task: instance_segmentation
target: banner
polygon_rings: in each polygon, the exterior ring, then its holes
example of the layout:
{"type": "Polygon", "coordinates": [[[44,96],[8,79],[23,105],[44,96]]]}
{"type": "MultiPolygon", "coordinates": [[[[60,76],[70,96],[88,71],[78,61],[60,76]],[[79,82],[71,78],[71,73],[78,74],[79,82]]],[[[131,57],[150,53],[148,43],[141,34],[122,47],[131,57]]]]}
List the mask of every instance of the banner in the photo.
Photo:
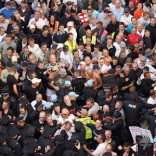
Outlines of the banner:
{"type": "Polygon", "coordinates": [[[153,143],[153,139],[150,131],[146,129],[141,128],[136,126],[131,126],[129,127],[133,140],[135,144],[136,142],[136,136],[142,138],[148,138],[151,142],[152,143],[153,143]]]}

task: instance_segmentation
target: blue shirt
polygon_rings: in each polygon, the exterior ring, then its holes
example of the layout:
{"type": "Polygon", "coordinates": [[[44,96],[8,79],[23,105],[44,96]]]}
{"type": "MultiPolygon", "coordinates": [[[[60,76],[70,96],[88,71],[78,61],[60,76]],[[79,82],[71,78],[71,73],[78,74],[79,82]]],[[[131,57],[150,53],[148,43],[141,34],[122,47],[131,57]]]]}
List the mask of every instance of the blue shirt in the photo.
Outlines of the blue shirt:
{"type": "Polygon", "coordinates": [[[3,7],[0,11],[0,13],[4,15],[6,19],[9,19],[11,15],[12,17],[14,14],[14,12],[15,8],[10,9],[12,10],[7,10],[5,6],[4,9],[3,7]]]}
{"type": "Polygon", "coordinates": [[[121,7],[120,6],[120,10],[116,9],[116,7],[113,7],[112,10],[113,15],[116,17],[118,22],[120,22],[121,17],[124,13],[124,9],[121,7]]]}

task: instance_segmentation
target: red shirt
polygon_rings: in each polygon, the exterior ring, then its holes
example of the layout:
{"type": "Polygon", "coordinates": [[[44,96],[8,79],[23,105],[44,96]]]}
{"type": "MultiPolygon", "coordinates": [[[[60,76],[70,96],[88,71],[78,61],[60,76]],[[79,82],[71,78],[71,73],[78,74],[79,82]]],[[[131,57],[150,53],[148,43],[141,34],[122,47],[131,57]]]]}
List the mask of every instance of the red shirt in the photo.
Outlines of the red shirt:
{"type": "Polygon", "coordinates": [[[137,35],[129,34],[127,38],[128,42],[133,45],[137,43],[138,43],[138,39],[143,37],[139,36],[141,35],[135,34],[137,35]]]}

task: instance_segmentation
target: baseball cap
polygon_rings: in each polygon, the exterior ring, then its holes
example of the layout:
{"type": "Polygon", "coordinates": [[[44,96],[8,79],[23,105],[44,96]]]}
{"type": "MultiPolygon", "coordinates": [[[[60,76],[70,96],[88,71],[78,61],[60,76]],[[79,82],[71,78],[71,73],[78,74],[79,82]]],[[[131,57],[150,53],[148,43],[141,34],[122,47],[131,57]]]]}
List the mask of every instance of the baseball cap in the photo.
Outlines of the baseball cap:
{"type": "Polygon", "coordinates": [[[72,13],[68,10],[66,10],[65,13],[70,14],[72,13]]]}
{"type": "Polygon", "coordinates": [[[126,62],[132,62],[132,58],[128,57],[126,60],[126,62]]]}
{"type": "Polygon", "coordinates": [[[63,44],[61,43],[58,44],[56,49],[58,49],[63,48],[63,44]]]}
{"type": "Polygon", "coordinates": [[[69,1],[65,4],[69,6],[72,5],[71,1],[69,1]]]}
{"type": "Polygon", "coordinates": [[[130,11],[129,8],[126,7],[124,10],[125,14],[126,13],[130,11]]]}
{"type": "Polygon", "coordinates": [[[17,60],[18,60],[16,56],[12,56],[11,59],[12,62],[17,62],[17,60]]]}
{"type": "Polygon", "coordinates": [[[51,102],[56,102],[57,100],[57,95],[56,94],[52,94],[50,97],[51,102]]]}
{"type": "Polygon", "coordinates": [[[71,82],[67,80],[65,82],[65,86],[68,87],[71,85],[71,82]]]}
{"type": "Polygon", "coordinates": [[[139,59],[142,61],[146,61],[146,57],[145,56],[141,56],[139,59]]]}
{"type": "Polygon", "coordinates": [[[74,92],[69,92],[69,94],[67,95],[77,97],[80,96],[74,92]]]}
{"type": "Polygon", "coordinates": [[[67,74],[66,69],[62,68],[62,70],[61,68],[59,73],[60,75],[67,74]]]}
{"type": "Polygon", "coordinates": [[[7,5],[12,6],[12,5],[11,1],[7,1],[6,4],[7,5]]]}
{"type": "Polygon", "coordinates": [[[46,102],[44,105],[45,108],[47,109],[52,108],[50,107],[54,104],[51,102],[46,102]]]}
{"type": "Polygon", "coordinates": [[[121,48],[125,48],[126,46],[125,42],[121,42],[120,46],[121,48]]]}
{"type": "Polygon", "coordinates": [[[99,70],[100,68],[98,64],[96,64],[93,66],[93,70],[97,70],[95,69],[99,70]]]}
{"type": "Polygon", "coordinates": [[[31,80],[32,84],[36,83],[40,83],[41,81],[41,79],[35,78],[34,78],[31,80]]]}
{"type": "Polygon", "coordinates": [[[36,109],[43,106],[42,101],[38,102],[35,104],[35,107],[36,109]]]}
{"type": "Polygon", "coordinates": [[[67,27],[73,26],[73,22],[68,22],[67,25],[67,27]]]}
{"type": "Polygon", "coordinates": [[[30,29],[35,29],[35,25],[33,24],[31,24],[30,27],[30,29]]]}
{"type": "Polygon", "coordinates": [[[92,79],[91,79],[86,82],[87,86],[88,87],[92,87],[93,85],[94,80],[92,79]]]}
{"type": "Polygon", "coordinates": [[[63,50],[64,51],[68,51],[69,49],[67,45],[64,45],[63,50]]]}
{"type": "Polygon", "coordinates": [[[152,49],[149,48],[145,50],[145,56],[151,56],[153,53],[152,49]]]}

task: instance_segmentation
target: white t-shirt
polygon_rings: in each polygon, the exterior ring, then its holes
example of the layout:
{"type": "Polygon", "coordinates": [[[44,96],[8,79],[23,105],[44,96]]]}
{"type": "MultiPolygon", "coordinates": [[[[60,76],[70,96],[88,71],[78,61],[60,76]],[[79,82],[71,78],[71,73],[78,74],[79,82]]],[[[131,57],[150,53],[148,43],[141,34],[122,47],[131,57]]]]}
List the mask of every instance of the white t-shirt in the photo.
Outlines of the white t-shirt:
{"type": "Polygon", "coordinates": [[[38,60],[40,58],[42,53],[41,54],[41,50],[38,44],[35,44],[34,47],[32,47],[29,45],[28,47],[29,49],[36,57],[38,60]]]}
{"type": "MultiPolygon", "coordinates": [[[[31,102],[31,105],[34,110],[36,110],[35,106],[37,102],[36,100],[35,100],[31,102]]],[[[47,102],[44,100],[42,100],[43,107],[45,106],[43,105],[47,102]]]]}
{"type": "Polygon", "coordinates": [[[27,27],[31,27],[30,26],[32,23],[32,21],[35,21],[36,23],[36,27],[39,29],[42,29],[44,25],[46,25],[45,21],[43,19],[39,18],[40,19],[36,22],[35,19],[36,18],[34,18],[30,19],[30,20],[27,27]]]}
{"type": "Polygon", "coordinates": [[[127,26],[132,23],[131,20],[131,18],[134,16],[130,15],[128,17],[124,15],[123,15],[120,20],[120,22],[122,22],[127,26]]]}
{"type": "Polygon", "coordinates": [[[104,64],[101,69],[101,73],[103,73],[106,69],[107,71],[110,70],[112,68],[111,65],[107,66],[104,64]]]}
{"type": "Polygon", "coordinates": [[[156,104],[156,98],[154,99],[151,97],[149,97],[147,101],[148,104],[156,104]]]}
{"type": "Polygon", "coordinates": [[[107,143],[102,143],[98,145],[96,149],[93,153],[94,156],[99,156],[103,153],[105,152],[106,144],[107,143]]]}
{"type": "Polygon", "coordinates": [[[71,122],[73,125],[73,121],[74,121],[76,117],[72,114],[70,114],[67,119],[62,118],[62,117],[61,115],[58,119],[58,123],[61,123],[62,124],[66,122],[67,121],[71,122]]]}
{"type": "Polygon", "coordinates": [[[71,63],[73,62],[73,57],[69,51],[66,55],[63,51],[60,53],[60,57],[61,61],[64,61],[70,64],[71,63]]]}
{"type": "Polygon", "coordinates": [[[91,107],[88,111],[89,114],[93,115],[97,113],[99,109],[99,106],[95,101],[93,107],[91,107]]]}

